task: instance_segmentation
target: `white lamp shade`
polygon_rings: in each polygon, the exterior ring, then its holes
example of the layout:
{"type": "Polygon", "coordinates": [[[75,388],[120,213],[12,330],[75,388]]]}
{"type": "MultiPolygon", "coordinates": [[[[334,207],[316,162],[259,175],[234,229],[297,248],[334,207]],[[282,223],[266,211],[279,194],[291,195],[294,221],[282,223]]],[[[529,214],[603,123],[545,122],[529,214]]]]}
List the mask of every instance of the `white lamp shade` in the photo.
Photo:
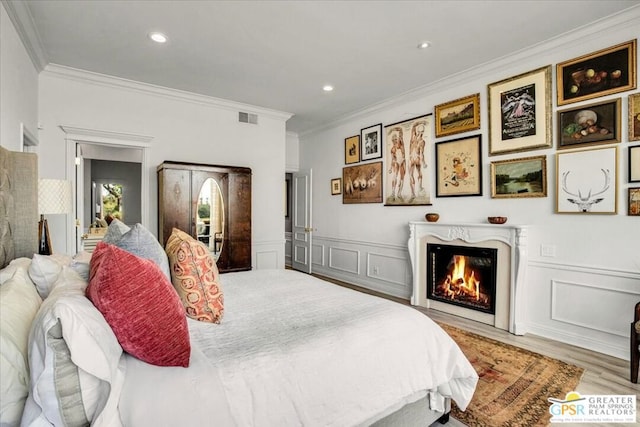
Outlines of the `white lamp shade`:
{"type": "Polygon", "coordinates": [[[38,198],[39,214],[66,214],[72,212],[72,186],[70,181],[55,179],[39,179],[38,192],[38,198]]]}

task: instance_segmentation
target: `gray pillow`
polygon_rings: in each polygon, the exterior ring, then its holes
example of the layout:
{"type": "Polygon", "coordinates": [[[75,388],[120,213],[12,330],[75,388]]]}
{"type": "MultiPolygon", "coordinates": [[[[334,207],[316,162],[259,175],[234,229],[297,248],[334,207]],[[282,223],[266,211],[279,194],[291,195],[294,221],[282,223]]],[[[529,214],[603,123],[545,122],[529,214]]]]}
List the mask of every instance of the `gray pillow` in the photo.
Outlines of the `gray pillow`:
{"type": "Polygon", "coordinates": [[[130,230],[130,227],[125,224],[117,219],[113,219],[111,223],[108,228],[103,240],[105,243],[114,244],[119,240],[120,240],[122,236],[130,230]]]}
{"type": "Polygon", "coordinates": [[[167,254],[154,235],[143,226],[137,223],[117,241],[110,244],[112,244],[137,256],[153,261],[165,274],[171,282],[171,278],[167,254]]]}

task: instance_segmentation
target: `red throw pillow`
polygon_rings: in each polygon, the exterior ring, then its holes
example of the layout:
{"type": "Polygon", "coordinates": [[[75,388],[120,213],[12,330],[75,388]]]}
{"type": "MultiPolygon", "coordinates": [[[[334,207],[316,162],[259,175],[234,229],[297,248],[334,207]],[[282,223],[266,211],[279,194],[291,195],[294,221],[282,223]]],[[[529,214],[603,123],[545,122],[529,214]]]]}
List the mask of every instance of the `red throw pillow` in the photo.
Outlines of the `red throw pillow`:
{"type": "Polygon", "coordinates": [[[159,267],[152,261],[138,257],[113,245],[100,242],[93,253],[90,266],[90,280],[86,292],[87,296],[104,316],[124,350],[142,361],[159,366],[189,366],[190,352],[190,342],[186,318],[182,304],[172,285],[159,267]]]}

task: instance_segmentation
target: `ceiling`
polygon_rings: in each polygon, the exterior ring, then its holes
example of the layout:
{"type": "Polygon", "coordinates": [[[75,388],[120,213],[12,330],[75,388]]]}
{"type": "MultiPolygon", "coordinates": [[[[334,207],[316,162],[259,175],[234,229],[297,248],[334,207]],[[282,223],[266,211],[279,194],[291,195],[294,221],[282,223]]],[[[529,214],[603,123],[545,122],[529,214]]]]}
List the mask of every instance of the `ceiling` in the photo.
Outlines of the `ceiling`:
{"type": "Polygon", "coordinates": [[[640,0],[428,1],[118,1],[111,0],[58,1],[25,1],[28,24],[37,31],[26,32],[32,49],[39,49],[43,64],[56,64],[253,105],[295,114],[287,123],[287,131],[304,134],[343,117],[451,75],[518,51],[639,4],[640,0]],[[168,42],[162,45],[152,42],[147,36],[152,30],[167,34],[168,42]],[[420,41],[430,41],[431,47],[421,50],[416,47],[420,41]],[[336,90],[326,93],[322,89],[325,84],[332,84],[336,90]]]}

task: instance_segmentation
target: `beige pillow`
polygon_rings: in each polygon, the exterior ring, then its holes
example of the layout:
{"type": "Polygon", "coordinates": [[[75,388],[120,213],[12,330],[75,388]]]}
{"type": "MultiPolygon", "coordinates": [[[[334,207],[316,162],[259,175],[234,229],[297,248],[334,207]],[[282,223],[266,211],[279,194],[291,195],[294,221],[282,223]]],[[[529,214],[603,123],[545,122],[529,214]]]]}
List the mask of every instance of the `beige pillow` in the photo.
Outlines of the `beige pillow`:
{"type": "Polygon", "coordinates": [[[32,322],[42,302],[25,269],[21,268],[16,268],[12,277],[6,280],[0,287],[0,372],[2,372],[2,380],[0,384],[0,425],[19,425],[29,388],[28,345],[28,337],[32,322]]]}
{"type": "Polygon", "coordinates": [[[196,320],[214,323],[221,323],[224,311],[224,305],[223,294],[219,279],[219,273],[214,259],[206,245],[174,227],[171,235],[167,241],[165,248],[169,260],[172,282],[178,293],[185,309],[187,316],[196,320]]]}

